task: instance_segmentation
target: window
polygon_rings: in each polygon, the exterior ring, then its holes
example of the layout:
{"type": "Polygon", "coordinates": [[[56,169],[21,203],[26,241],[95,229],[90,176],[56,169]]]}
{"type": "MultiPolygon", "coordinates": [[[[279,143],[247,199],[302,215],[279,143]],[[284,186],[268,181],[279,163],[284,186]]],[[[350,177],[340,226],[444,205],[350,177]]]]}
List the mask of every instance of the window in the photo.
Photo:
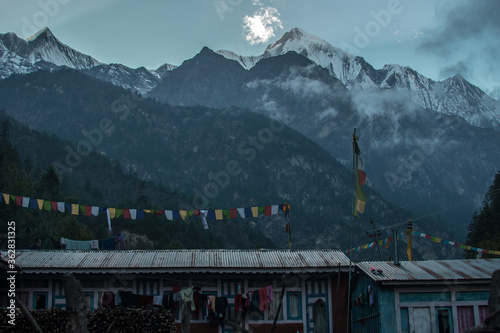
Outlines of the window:
{"type": "Polygon", "coordinates": [[[47,293],[39,292],[34,292],[33,295],[33,309],[46,309],[47,307],[47,293]]]}
{"type": "Polygon", "coordinates": [[[409,319],[409,312],[407,307],[402,307],[400,311],[401,313],[401,331],[405,333],[406,333],[410,332],[409,319]]]}
{"type": "MultiPolygon", "coordinates": [[[[269,303],[268,308],[268,316],[269,320],[274,320],[276,313],[278,309],[281,297],[281,292],[273,292],[273,300],[269,303]]],[[[284,320],[283,319],[283,308],[281,308],[278,317],[278,321],[284,320]]]]}
{"type": "Polygon", "coordinates": [[[488,306],[486,305],[482,306],[478,306],[479,320],[481,322],[476,324],[478,325],[484,321],[484,320],[488,315],[488,306]]]}
{"type": "Polygon", "coordinates": [[[474,317],[474,310],[473,306],[458,306],[457,309],[458,329],[459,333],[463,332],[468,328],[474,327],[475,326],[474,317]]]}
{"type": "Polygon", "coordinates": [[[452,321],[451,308],[446,307],[448,308],[436,308],[437,326],[437,332],[440,333],[448,333],[453,332],[452,323],[452,321]]]}
{"type": "Polygon", "coordinates": [[[432,331],[431,328],[431,317],[430,308],[428,307],[420,307],[416,308],[413,308],[413,328],[415,333],[427,333],[432,331]]]}
{"type": "Polygon", "coordinates": [[[300,320],[302,319],[301,306],[301,293],[299,292],[288,292],[287,295],[287,300],[288,320],[300,320]]]}
{"type": "Polygon", "coordinates": [[[94,293],[90,292],[84,292],[83,295],[84,307],[85,311],[89,311],[93,310],[94,307],[93,304],[94,293]]]}

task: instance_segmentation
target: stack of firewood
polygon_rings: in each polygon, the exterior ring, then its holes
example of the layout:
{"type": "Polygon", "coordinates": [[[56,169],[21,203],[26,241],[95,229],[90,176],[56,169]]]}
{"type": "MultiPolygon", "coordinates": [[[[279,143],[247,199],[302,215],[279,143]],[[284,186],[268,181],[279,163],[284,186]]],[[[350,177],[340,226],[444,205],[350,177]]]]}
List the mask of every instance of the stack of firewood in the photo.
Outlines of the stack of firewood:
{"type": "Polygon", "coordinates": [[[88,314],[88,332],[111,332],[115,333],[124,332],[177,332],[175,325],[175,316],[169,311],[162,309],[151,309],[129,308],[123,308],[119,307],[114,309],[108,308],[102,308],[88,314]]]}
{"type": "MultiPolygon", "coordinates": [[[[31,314],[43,332],[54,333],[61,333],[66,332],[65,328],[68,318],[66,311],[55,308],[45,310],[30,310],[31,314]]],[[[10,325],[7,321],[10,319],[7,315],[7,309],[1,307],[0,316],[0,331],[5,332],[35,332],[35,331],[27,319],[18,308],[16,312],[15,326],[10,325]]]]}
{"type": "MultiPolygon", "coordinates": [[[[171,312],[161,308],[146,309],[136,308],[102,308],[88,313],[87,318],[87,328],[89,333],[100,332],[111,332],[115,333],[126,332],[177,332],[175,324],[175,317],[171,312]]],[[[33,317],[44,333],[51,333],[66,332],[65,328],[68,321],[67,311],[54,308],[47,310],[29,310],[33,317]]],[[[34,330],[24,315],[16,308],[16,315],[15,326],[8,324],[7,308],[0,308],[0,332],[34,332],[34,330]]]]}

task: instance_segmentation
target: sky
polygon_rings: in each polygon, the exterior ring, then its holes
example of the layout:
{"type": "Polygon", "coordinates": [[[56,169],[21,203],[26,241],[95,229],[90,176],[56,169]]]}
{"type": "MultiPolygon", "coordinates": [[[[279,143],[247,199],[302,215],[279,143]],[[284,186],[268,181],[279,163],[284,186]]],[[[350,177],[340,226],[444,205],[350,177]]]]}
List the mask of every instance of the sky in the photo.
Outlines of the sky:
{"type": "Polygon", "coordinates": [[[142,66],[154,69],[166,63],[177,65],[193,57],[205,46],[215,50],[228,50],[241,55],[259,55],[286,32],[297,27],[351,53],[361,56],[376,68],[381,68],[385,64],[398,64],[410,67],[433,80],[443,80],[458,73],[496,98],[500,99],[500,37],[500,0],[235,0],[30,0],[0,0],[0,33],[13,32],[25,39],[47,26],[61,42],[104,63],[119,63],[135,68],[142,66]]]}

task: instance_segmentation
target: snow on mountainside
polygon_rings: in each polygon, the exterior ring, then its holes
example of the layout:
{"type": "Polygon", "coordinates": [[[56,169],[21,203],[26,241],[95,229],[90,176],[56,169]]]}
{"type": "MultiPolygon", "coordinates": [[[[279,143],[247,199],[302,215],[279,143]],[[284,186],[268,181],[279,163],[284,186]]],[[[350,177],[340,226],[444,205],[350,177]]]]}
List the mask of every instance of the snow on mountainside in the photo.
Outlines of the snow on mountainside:
{"type": "Polygon", "coordinates": [[[106,65],[100,65],[87,69],[83,70],[84,73],[104,81],[112,83],[113,85],[123,87],[123,88],[133,90],[140,94],[144,94],[151,90],[161,81],[157,74],[142,67],[135,69],[119,64],[108,64],[106,65]]]}
{"type": "Polygon", "coordinates": [[[2,64],[0,68],[0,78],[4,78],[16,73],[28,73],[46,67],[40,65],[46,63],[54,65],[54,67],[61,66],[66,66],[75,69],[86,69],[100,64],[97,60],[87,55],[81,53],[60,42],[47,27],[26,40],[20,38],[16,35],[12,33],[0,34],[0,60],[2,64]]]}
{"type": "Polygon", "coordinates": [[[229,59],[237,61],[246,69],[253,67],[260,59],[272,57],[293,51],[306,57],[327,70],[353,92],[368,89],[395,89],[408,94],[413,102],[420,106],[440,113],[460,116],[475,126],[500,128],[500,109],[499,102],[490,97],[479,88],[462,79],[450,78],[441,82],[436,82],[420,74],[409,67],[397,65],[386,65],[381,69],[377,70],[362,58],[351,54],[331,45],[319,37],[309,34],[298,28],[295,28],[285,34],[277,41],[268,47],[261,56],[251,57],[240,56],[228,51],[218,51],[216,52],[229,59]]]}
{"type": "MultiPolygon", "coordinates": [[[[309,34],[296,27],[285,34],[275,43],[268,46],[261,56],[241,56],[229,51],[219,50],[218,53],[228,59],[234,60],[246,69],[252,68],[262,59],[274,57],[293,51],[305,57],[326,69],[332,76],[337,78],[352,92],[375,89],[392,89],[408,95],[413,102],[420,106],[443,114],[458,115],[474,126],[500,128],[500,103],[489,96],[479,88],[471,84],[464,79],[456,76],[440,82],[433,81],[408,67],[397,65],[386,65],[381,69],[376,69],[362,58],[351,54],[331,45],[319,37],[309,34]]],[[[141,94],[146,94],[156,87],[166,75],[177,68],[166,63],[155,70],[149,70],[142,67],[135,69],[119,64],[102,64],[90,56],[83,54],[60,42],[47,27],[25,41],[13,33],[0,34],[0,80],[14,74],[24,74],[40,70],[52,70],[64,66],[79,70],[89,75],[121,87],[134,90],[141,94]]]]}
{"type": "Polygon", "coordinates": [[[0,34],[0,79],[5,78],[13,74],[25,74],[40,70],[50,70],[59,68],[63,66],[82,71],[89,75],[127,89],[132,89],[141,94],[145,94],[157,85],[163,75],[177,66],[166,64],[155,70],[149,70],[142,67],[135,69],[119,64],[103,64],[90,56],[79,52],[59,41],[48,28],[44,28],[32,36],[25,40],[12,33],[0,34]]]}

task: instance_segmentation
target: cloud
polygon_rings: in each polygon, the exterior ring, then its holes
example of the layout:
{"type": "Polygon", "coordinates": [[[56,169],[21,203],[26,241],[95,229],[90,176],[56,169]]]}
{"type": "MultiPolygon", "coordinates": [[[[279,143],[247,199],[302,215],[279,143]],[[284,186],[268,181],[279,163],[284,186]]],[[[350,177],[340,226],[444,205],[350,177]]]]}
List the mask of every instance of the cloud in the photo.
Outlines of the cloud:
{"type": "MultiPolygon", "coordinates": [[[[500,72],[497,67],[498,59],[498,50],[500,46],[500,21],[497,16],[500,11],[500,1],[477,0],[468,0],[450,9],[437,8],[437,18],[442,24],[435,29],[426,31],[424,35],[419,35],[421,43],[420,50],[439,56],[447,65],[440,71],[444,75],[453,75],[452,70],[457,69],[465,77],[470,80],[479,81],[478,77],[493,73],[496,82],[500,80],[500,72]]],[[[482,89],[494,88],[490,86],[482,89]]]]}
{"type": "Polygon", "coordinates": [[[441,68],[439,73],[440,77],[451,77],[458,73],[465,77],[471,77],[472,75],[471,70],[467,61],[459,61],[455,63],[441,68]]]}
{"type": "Polygon", "coordinates": [[[277,9],[273,7],[268,7],[266,8],[260,8],[260,10],[256,11],[253,16],[248,16],[248,15],[243,18],[244,25],[245,39],[252,45],[260,43],[265,43],[271,38],[275,36],[274,30],[278,29],[283,29],[283,24],[279,17],[279,13],[277,9]]]}
{"type": "Polygon", "coordinates": [[[424,50],[445,54],[451,48],[455,48],[457,43],[461,43],[465,40],[469,40],[477,38],[482,39],[497,36],[500,31],[500,20],[498,20],[498,14],[500,11],[500,1],[473,1],[469,0],[466,5],[449,10],[444,16],[444,24],[433,33],[428,34],[421,46],[424,50]]]}

